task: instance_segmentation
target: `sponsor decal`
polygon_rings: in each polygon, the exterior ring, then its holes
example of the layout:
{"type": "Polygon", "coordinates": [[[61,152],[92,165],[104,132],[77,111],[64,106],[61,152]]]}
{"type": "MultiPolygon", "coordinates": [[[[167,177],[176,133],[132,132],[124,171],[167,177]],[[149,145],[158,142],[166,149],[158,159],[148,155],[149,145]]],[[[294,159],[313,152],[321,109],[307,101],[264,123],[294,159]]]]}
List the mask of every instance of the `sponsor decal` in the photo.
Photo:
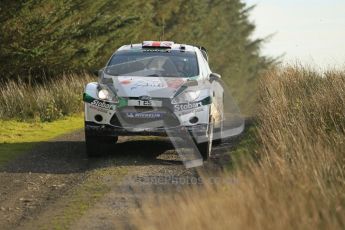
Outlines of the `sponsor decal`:
{"type": "MultiPolygon", "coordinates": [[[[174,107],[175,111],[179,111],[186,110],[194,109],[198,107],[212,104],[212,98],[209,96],[199,101],[194,102],[184,103],[174,105],[174,107]]],[[[172,103],[174,104],[176,102],[175,99],[172,99],[171,102],[172,103]]]]}
{"type": "Polygon", "coordinates": [[[105,102],[100,101],[94,98],[86,93],[84,93],[83,97],[83,101],[91,104],[92,105],[97,106],[97,107],[106,109],[111,110],[115,110],[117,106],[119,108],[125,107],[129,104],[128,103],[127,99],[121,97],[117,97],[115,101],[113,103],[105,102]],[[98,106],[99,105],[101,106],[98,106]]]}
{"type": "Polygon", "coordinates": [[[182,79],[174,79],[172,80],[167,80],[166,82],[169,88],[178,89],[185,81],[182,79]]]}
{"type": "Polygon", "coordinates": [[[83,96],[83,101],[89,103],[91,103],[94,99],[94,98],[86,93],[84,93],[83,96]]]}
{"type": "Polygon", "coordinates": [[[175,43],[167,41],[166,41],[162,41],[160,45],[162,47],[170,47],[175,43]]]}
{"type": "Polygon", "coordinates": [[[142,96],[141,97],[140,95],[139,100],[147,100],[145,101],[151,100],[151,97],[146,95],[142,96]]]}
{"type": "Polygon", "coordinates": [[[126,85],[131,83],[131,80],[127,79],[120,81],[120,84],[126,85]]]}
{"type": "Polygon", "coordinates": [[[120,108],[128,106],[128,100],[124,98],[120,97],[119,96],[119,101],[117,105],[118,108],[120,108]]]}
{"type": "Polygon", "coordinates": [[[160,52],[169,53],[172,51],[165,49],[155,49],[149,48],[151,49],[144,49],[143,52],[160,52]]]}
{"type": "Polygon", "coordinates": [[[203,107],[199,107],[199,108],[191,110],[192,111],[183,111],[178,114],[178,116],[184,116],[184,115],[192,113],[196,113],[205,111],[203,107]]]}
{"type": "Polygon", "coordinates": [[[133,84],[130,89],[132,90],[143,87],[148,87],[163,88],[164,86],[162,82],[160,81],[149,81],[141,80],[133,84]]]}
{"type": "Polygon", "coordinates": [[[109,110],[98,107],[91,105],[90,104],[90,109],[96,110],[96,111],[104,113],[107,113],[109,110]]]}
{"type": "Polygon", "coordinates": [[[126,115],[129,118],[139,118],[143,119],[141,118],[148,119],[154,119],[163,117],[164,113],[160,112],[151,113],[147,113],[131,112],[127,112],[126,115]]]}
{"type": "Polygon", "coordinates": [[[97,100],[93,100],[90,104],[92,105],[103,109],[114,110],[116,109],[116,105],[101,101],[97,100]]]}
{"type": "Polygon", "coordinates": [[[193,103],[181,104],[174,105],[174,110],[177,111],[189,110],[197,108],[201,106],[202,106],[202,102],[197,102],[193,103]]]}
{"type": "Polygon", "coordinates": [[[152,47],[158,47],[167,48],[172,47],[172,46],[174,43],[175,42],[165,41],[144,41],[142,45],[143,48],[152,47]]]}

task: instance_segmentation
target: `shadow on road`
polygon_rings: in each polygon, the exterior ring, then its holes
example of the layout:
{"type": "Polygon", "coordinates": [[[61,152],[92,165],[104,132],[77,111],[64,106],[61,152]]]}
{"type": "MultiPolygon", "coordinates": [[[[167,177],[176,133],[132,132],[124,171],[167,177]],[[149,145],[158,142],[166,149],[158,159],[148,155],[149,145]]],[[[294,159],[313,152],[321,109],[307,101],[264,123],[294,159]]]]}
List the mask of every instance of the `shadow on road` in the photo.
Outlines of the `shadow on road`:
{"type": "MultiPolygon", "coordinates": [[[[97,168],[137,165],[183,165],[177,154],[172,144],[168,138],[163,138],[141,139],[134,137],[120,137],[119,143],[108,146],[103,154],[97,158],[88,158],[86,153],[83,130],[63,136],[51,141],[35,143],[36,147],[30,151],[21,155],[1,168],[0,172],[19,173],[32,173],[61,174],[82,173],[97,168]]],[[[213,151],[215,155],[219,154],[224,155],[223,153],[233,146],[233,141],[226,140],[222,145],[215,147],[213,151]]],[[[20,145],[27,145],[27,143],[7,143],[1,145],[16,145],[15,147],[20,149],[20,145]]],[[[221,158],[215,157],[219,160],[221,158]]]]}
{"type": "MultiPolygon", "coordinates": [[[[67,136],[63,139],[40,143],[36,143],[36,147],[32,150],[20,156],[0,169],[0,172],[23,173],[46,173],[59,174],[80,173],[97,168],[110,166],[139,165],[174,164],[182,164],[175,153],[172,145],[168,139],[156,140],[136,140],[132,138],[120,143],[108,146],[105,153],[96,158],[88,158],[85,152],[85,143],[80,133],[81,140],[69,140],[67,136]],[[166,152],[167,150],[169,155],[166,159],[159,159],[158,156],[166,152]]],[[[26,145],[26,143],[16,143],[17,147],[20,145],[26,145]]],[[[12,145],[9,143],[3,145],[12,145]]]]}

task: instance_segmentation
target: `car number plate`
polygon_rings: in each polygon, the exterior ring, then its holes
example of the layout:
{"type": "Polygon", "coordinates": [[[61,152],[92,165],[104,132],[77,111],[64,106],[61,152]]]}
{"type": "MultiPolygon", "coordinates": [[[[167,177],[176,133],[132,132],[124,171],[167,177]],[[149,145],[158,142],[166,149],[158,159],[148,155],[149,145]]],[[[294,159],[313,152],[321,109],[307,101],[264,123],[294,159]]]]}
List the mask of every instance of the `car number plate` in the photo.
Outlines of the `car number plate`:
{"type": "Polygon", "coordinates": [[[152,100],[129,100],[128,102],[128,106],[144,106],[157,107],[161,107],[162,105],[162,101],[152,100]]]}

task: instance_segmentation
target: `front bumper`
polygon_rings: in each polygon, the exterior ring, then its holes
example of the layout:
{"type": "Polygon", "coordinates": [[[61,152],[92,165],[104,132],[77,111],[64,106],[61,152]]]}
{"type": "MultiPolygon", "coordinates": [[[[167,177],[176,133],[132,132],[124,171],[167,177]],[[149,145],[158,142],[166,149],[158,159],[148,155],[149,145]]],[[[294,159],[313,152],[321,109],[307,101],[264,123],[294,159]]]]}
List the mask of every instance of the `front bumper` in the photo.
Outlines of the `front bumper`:
{"type": "Polygon", "coordinates": [[[183,126],[167,127],[147,128],[125,127],[114,126],[110,125],[102,124],[98,124],[94,122],[90,122],[86,121],[85,124],[85,131],[87,135],[92,136],[167,136],[167,130],[171,136],[173,134],[179,135],[182,131],[187,131],[191,134],[199,136],[204,136],[207,132],[208,124],[199,124],[191,126],[183,126]]]}

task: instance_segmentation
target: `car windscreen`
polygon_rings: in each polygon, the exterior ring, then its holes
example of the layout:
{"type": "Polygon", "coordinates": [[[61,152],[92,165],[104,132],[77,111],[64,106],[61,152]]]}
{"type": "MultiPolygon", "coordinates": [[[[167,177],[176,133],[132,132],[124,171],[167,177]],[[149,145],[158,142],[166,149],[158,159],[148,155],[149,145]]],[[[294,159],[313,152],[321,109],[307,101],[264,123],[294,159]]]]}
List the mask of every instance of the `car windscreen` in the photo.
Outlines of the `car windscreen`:
{"type": "Polygon", "coordinates": [[[183,78],[196,77],[199,73],[198,64],[195,52],[183,52],[175,50],[135,50],[131,51],[119,51],[114,54],[105,69],[106,74],[114,76],[145,76],[168,77],[185,77],[183,78]]]}

